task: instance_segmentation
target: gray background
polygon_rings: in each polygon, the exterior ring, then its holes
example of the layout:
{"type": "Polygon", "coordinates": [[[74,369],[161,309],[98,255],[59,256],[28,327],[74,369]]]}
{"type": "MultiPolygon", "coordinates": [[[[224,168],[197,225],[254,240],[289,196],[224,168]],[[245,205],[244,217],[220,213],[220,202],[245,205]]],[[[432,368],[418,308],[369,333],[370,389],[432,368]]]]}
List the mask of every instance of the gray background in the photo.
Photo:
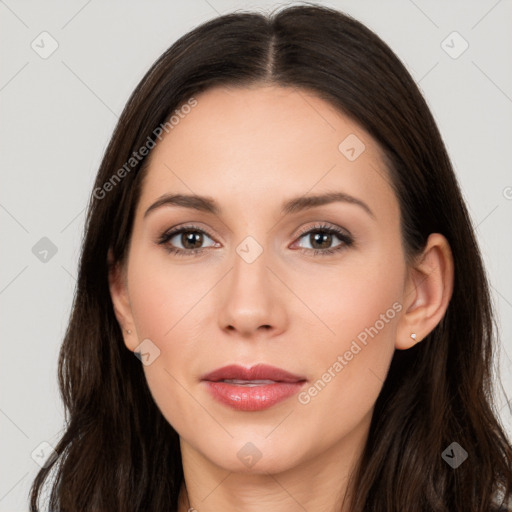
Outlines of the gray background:
{"type": "MultiPolygon", "coordinates": [[[[0,291],[2,357],[0,361],[0,511],[28,511],[27,491],[39,467],[32,453],[43,441],[55,445],[64,422],[56,376],[58,352],[70,312],[86,204],[102,154],[127,98],[153,61],[181,35],[205,20],[238,9],[264,9],[288,3],[215,0],[171,1],[57,1],[47,2],[0,0],[1,57],[0,82],[2,161],[0,199],[1,242],[0,291]],[[43,237],[50,239],[58,252],[45,254],[43,237]],[[51,49],[52,38],[59,44],[55,52],[44,59],[40,54],[51,49]],[[45,30],[52,36],[39,36],[45,30]]],[[[511,266],[512,184],[511,160],[512,132],[512,4],[511,0],[453,1],[341,1],[317,2],[346,11],[376,31],[402,59],[426,96],[446,143],[471,214],[490,279],[502,339],[501,352],[497,358],[508,399],[512,398],[512,276],[511,266]],[[468,49],[458,56],[467,41],[468,49]],[[461,37],[450,35],[456,30],[461,37]]],[[[497,389],[497,408],[509,435],[512,431],[512,419],[505,394],[497,389]]]]}

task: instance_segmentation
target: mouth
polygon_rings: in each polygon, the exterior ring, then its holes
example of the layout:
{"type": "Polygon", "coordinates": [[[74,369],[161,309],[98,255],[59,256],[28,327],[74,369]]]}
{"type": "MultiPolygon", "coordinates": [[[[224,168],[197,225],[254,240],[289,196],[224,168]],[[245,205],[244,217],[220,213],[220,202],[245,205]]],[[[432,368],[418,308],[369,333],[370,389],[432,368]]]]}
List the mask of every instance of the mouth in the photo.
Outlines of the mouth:
{"type": "Polygon", "coordinates": [[[279,381],[267,380],[249,380],[229,379],[222,379],[224,380],[216,381],[217,382],[223,382],[235,385],[251,387],[272,384],[273,384],[279,381]]]}
{"type": "Polygon", "coordinates": [[[233,383],[256,382],[260,382],[264,384],[279,382],[289,383],[298,382],[306,380],[304,377],[293,374],[283,369],[264,364],[258,364],[249,368],[238,365],[230,365],[219,368],[203,376],[200,380],[212,381],[210,382],[229,381],[233,383]]]}
{"type": "Polygon", "coordinates": [[[220,368],[201,377],[212,397],[221,403],[234,409],[242,411],[258,411],[266,409],[296,394],[307,382],[306,378],[272,366],[260,364],[250,368],[246,368],[238,365],[231,365],[220,368]]]}

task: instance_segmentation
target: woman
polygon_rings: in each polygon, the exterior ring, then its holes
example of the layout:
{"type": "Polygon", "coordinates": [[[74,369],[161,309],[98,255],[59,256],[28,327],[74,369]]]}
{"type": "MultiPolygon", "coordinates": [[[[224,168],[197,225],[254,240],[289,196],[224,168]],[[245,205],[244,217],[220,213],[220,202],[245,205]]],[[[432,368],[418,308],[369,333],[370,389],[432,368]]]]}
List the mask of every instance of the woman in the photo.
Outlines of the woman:
{"type": "Polygon", "coordinates": [[[512,448],[493,408],[490,374],[495,339],[488,285],[470,219],[445,148],[430,111],[409,73],[385,43],[355,19],[328,8],[308,5],[285,8],[273,14],[239,13],[221,16],[187,33],[157,60],[131,96],[115,130],[98,173],[89,208],[74,307],[60,356],[59,377],[67,415],[66,430],[51,461],[40,471],[32,487],[31,510],[36,512],[43,483],[55,469],[49,508],[64,511],[160,510],[371,511],[504,511],[512,493],[512,448]]]}

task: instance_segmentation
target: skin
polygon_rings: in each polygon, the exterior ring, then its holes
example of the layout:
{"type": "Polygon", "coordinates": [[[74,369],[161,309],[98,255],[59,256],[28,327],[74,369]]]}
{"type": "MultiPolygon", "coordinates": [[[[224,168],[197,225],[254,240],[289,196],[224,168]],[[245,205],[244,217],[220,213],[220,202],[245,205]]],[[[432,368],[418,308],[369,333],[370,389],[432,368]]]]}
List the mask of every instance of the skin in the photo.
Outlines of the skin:
{"type": "MultiPolygon", "coordinates": [[[[127,261],[112,270],[109,287],[128,350],[135,351],[142,340],[149,339],[161,352],[144,370],[149,388],[163,415],[180,435],[186,489],[180,494],[180,512],[192,507],[201,512],[224,510],[256,511],[339,510],[342,496],[348,492],[343,510],[348,512],[350,496],[346,481],[366,442],[374,405],[384,381],[395,349],[404,350],[421,341],[442,320],[453,289],[453,260],[447,240],[439,234],[432,234],[423,253],[413,265],[407,267],[400,234],[400,211],[377,143],[359,126],[323,100],[303,90],[261,85],[248,88],[214,87],[196,97],[198,103],[150,153],[150,164],[137,209],[127,261]],[[236,411],[212,399],[199,377],[223,365],[267,363],[308,378],[308,387],[322,377],[364,329],[374,325],[397,302],[400,309],[356,355],[305,405],[294,396],[266,410],[256,412],[236,411]],[[202,254],[175,256],[156,240],[170,228],[192,224],[204,230],[202,254]],[[289,198],[340,190],[367,203],[375,218],[355,203],[335,202],[282,216],[280,203],[289,198]],[[165,193],[208,195],[222,208],[219,215],[171,205],[156,208],[144,217],[146,210],[165,193]],[[344,243],[335,234],[326,245],[315,245],[314,233],[304,234],[320,222],[350,232],[355,243],[331,255],[313,254],[313,248],[332,248],[344,243]],[[351,133],[365,144],[365,150],[352,162],[337,147],[351,133]],[[251,264],[242,258],[236,249],[250,235],[264,251],[251,264]],[[250,441],[262,457],[250,468],[239,459],[237,452],[250,441]]],[[[191,251],[179,234],[166,244],[191,251]]]]}

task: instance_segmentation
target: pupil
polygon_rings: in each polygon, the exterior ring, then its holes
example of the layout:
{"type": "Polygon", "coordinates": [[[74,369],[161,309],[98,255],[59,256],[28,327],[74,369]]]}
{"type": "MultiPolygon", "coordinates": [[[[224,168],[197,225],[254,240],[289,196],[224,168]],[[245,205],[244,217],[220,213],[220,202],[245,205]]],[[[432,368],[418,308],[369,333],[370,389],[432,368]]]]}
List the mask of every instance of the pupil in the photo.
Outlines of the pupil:
{"type": "Polygon", "coordinates": [[[185,248],[189,248],[193,249],[196,248],[201,247],[202,243],[202,234],[198,232],[190,232],[186,233],[182,233],[182,243],[185,248]],[[188,246],[188,242],[192,242],[192,247],[188,246]],[[196,237],[196,242],[194,245],[194,237],[196,237]]]}
{"type": "Polygon", "coordinates": [[[313,235],[314,243],[312,243],[313,248],[316,248],[315,243],[323,238],[324,243],[320,242],[321,247],[319,248],[328,248],[330,244],[332,236],[332,234],[328,233],[320,234],[318,233],[313,235]]]}

